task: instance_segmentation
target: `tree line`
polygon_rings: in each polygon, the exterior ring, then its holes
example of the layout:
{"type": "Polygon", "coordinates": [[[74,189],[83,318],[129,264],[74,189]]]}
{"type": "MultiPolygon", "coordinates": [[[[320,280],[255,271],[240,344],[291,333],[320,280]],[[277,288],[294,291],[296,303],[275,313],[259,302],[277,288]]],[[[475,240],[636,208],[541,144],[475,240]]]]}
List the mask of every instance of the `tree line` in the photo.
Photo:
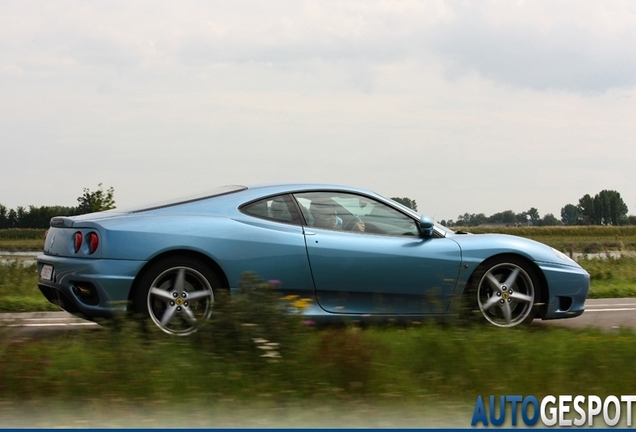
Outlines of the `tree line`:
{"type": "MultiPolygon", "coordinates": [[[[560,219],[551,213],[541,216],[536,208],[532,207],[528,210],[520,213],[508,210],[487,216],[483,213],[473,214],[466,213],[458,216],[456,220],[443,220],[439,222],[445,226],[477,226],[486,224],[511,225],[553,226],[558,225],[636,225],[636,216],[627,216],[628,208],[618,192],[613,190],[603,190],[593,197],[587,194],[580,198],[578,204],[567,204],[561,210],[560,219]]],[[[83,193],[77,199],[78,205],[73,207],[57,206],[46,206],[38,207],[31,205],[27,207],[20,206],[15,209],[9,209],[0,203],[0,229],[15,228],[48,228],[51,218],[57,216],[71,216],[107,210],[116,208],[115,204],[113,187],[104,190],[100,182],[97,190],[93,191],[87,188],[83,188],[83,193]]],[[[407,197],[392,197],[393,200],[417,211],[417,202],[407,197]]]]}
{"type": "Polygon", "coordinates": [[[72,216],[113,209],[115,208],[114,191],[113,186],[104,191],[101,183],[98,183],[98,190],[92,191],[88,188],[83,188],[83,194],[77,198],[78,205],[73,207],[59,206],[44,206],[38,207],[31,205],[27,207],[18,206],[16,209],[9,209],[0,203],[0,229],[19,228],[48,228],[52,217],[59,216],[72,216]]]}
{"type": "Polygon", "coordinates": [[[533,207],[526,211],[519,213],[509,210],[497,213],[487,217],[484,213],[474,214],[466,213],[457,217],[457,220],[441,220],[441,224],[447,226],[476,226],[488,224],[499,225],[520,226],[593,225],[636,225],[636,216],[627,216],[628,209],[619,192],[612,190],[603,190],[594,196],[587,194],[580,198],[577,204],[567,204],[561,210],[560,219],[551,213],[545,214],[542,218],[537,209],[533,207]]]}

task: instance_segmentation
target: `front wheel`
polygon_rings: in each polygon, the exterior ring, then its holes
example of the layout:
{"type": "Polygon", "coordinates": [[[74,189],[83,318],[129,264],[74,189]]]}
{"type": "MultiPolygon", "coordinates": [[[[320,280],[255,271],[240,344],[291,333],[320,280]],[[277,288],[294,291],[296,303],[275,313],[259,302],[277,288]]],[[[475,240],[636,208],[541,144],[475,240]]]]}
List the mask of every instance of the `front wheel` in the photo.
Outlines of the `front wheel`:
{"type": "Polygon", "coordinates": [[[536,303],[540,296],[540,286],[533,270],[522,260],[515,258],[507,258],[484,264],[477,273],[475,279],[476,289],[470,291],[481,315],[488,322],[499,327],[512,327],[522,324],[529,324],[533,319],[536,313],[536,303]]]}
{"type": "Polygon", "coordinates": [[[187,258],[175,258],[160,261],[153,265],[140,280],[138,291],[135,298],[135,310],[149,317],[163,332],[173,335],[185,336],[193,333],[211,317],[215,291],[220,287],[218,279],[210,269],[198,260],[187,258]]]}

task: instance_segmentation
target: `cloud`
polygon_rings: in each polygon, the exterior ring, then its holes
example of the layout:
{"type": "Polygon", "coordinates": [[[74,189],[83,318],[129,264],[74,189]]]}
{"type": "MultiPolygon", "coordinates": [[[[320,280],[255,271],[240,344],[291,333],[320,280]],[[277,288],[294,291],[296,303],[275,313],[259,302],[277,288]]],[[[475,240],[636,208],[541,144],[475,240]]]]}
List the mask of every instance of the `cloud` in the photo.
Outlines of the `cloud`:
{"type": "Polygon", "coordinates": [[[263,64],[305,70],[317,62],[339,65],[349,70],[351,88],[367,93],[374,89],[374,68],[411,61],[427,64],[442,62],[447,79],[453,80],[475,73],[498,84],[541,91],[552,90],[582,93],[597,93],[636,85],[636,6],[628,2],[545,1],[519,2],[502,1],[474,2],[450,1],[438,2],[390,1],[385,0],[356,2],[274,1],[268,2],[182,2],[178,5],[139,2],[132,5],[77,2],[76,7],[48,5],[26,20],[18,2],[10,5],[8,18],[0,19],[7,27],[0,31],[0,43],[5,42],[5,72],[21,67],[48,65],[54,67],[73,65],[125,68],[167,66],[195,68],[223,65],[263,64]],[[24,28],[13,28],[21,22],[24,28]]]}
{"type": "Polygon", "coordinates": [[[620,2],[602,2],[594,4],[587,2],[532,2],[516,4],[509,2],[505,4],[494,1],[486,3],[455,3],[456,19],[441,25],[428,46],[445,62],[447,76],[451,78],[475,72],[484,77],[500,84],[543,91],[552,90],[582,93],[599,93],[615,88],[624,88],[636,85],[636,16],[633,6],[620,2]]]}
{"type": "Polygon", "coordinates": [[[160,199],[166,194],[229,183],[294,180],[350,183],[417,200],[423,211],[431,209],[445,219],[466,211],[492,213],[510,208],[520,212],[530,206],[556,213],[564,203],[605,188],[633,195],[632,177],[634,124],[635,3],[615,1],[483,1],[477,2],[400,0],[329,1],[323,0],[124,2],[5,0],[0,17],[0,128],[5,151],[0,170],[21,187],[3,191],[0,200],[5,206],[73,203],[83,187],[114,186],[121,204],[160,199]]]}
{"type": "MultiPolygon", "coordinates": [[[[233,20],[230,11],[213,12],[209,9],[201,12],[210,19],[179,41],[175,52],[181,64],[198,66],[219,63],[267,63],[292,65],[298,67],[317,60],[328,63],[355,61],[357,65],[353,72],[351,83],[372,82],[374,68],[414,60],[425,64],[440,60],[444,66],[447,78],[453,80],[474,72],[498,84],[541,91],[563,91],[588,94],[600,93],[615,88],[636,86],[636,6],[620,1],[596,2],[556,2],[552,1],[514,2],[493,0],[488,2],[471,2],[451,1],[430,3],[377,1],[373,2],[301,2],[292,4],[275,2],[273,7],[243,9],[245,14],[239,21],[233,20]],[[227,22],[240,22],[240,26],[228,26],[227,22]]],[[[374,86],[367,84],[358,87],[368,90],[374,86]]]]}

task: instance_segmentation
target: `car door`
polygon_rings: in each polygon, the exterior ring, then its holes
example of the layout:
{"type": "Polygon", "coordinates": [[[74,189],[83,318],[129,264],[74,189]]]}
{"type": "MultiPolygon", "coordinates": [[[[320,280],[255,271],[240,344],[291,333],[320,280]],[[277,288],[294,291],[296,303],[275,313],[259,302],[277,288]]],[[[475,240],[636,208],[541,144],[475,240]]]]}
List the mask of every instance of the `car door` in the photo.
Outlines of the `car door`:
{"type": "Polygon", "coordinates": [[[417,222],[409,216],[383,203],[367,197],[338,192],[313,192],[294,195],[306,220],[304,230],[308,256],[319,305],[327,312],[349,314],[438,314],[446,311],[456,286],[461,259],[459,246],[454,241],[444,238],[420,238],[417,222]],[[360,231],[360,221],[365,227],[360,231]]]}
{"type": "Polygon", "coordinates": [[[271,279],[279,281],[284,292],[293,292],[297,294],[312,296],[315,290],[306,253],[306,246],[301,219],[297,206],[290,195],[281,195],[269,197],[243,205],[240,209],[242,213],[255,218],[242,221],[246,224],[241,227],[242,239],[231,243],[238,249],[233,253],[235,258],[226,262],[226,267],[235,274],[250,271],[267,280],[271,279]]]}

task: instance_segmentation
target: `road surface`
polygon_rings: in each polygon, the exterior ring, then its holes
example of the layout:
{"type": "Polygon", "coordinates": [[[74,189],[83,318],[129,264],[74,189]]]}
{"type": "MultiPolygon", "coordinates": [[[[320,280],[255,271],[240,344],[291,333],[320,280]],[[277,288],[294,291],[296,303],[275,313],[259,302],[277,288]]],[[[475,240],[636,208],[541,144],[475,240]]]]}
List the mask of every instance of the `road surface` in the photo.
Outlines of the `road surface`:
{"type": "MultiPolygon", "coordinates": [[[[596,327],[606,330],[616,330],[622,328],[636,329],[636,298],[626,299],[588,299],[586,303],[586,310],[583,315],[574,318],[548,321],[535,320],[532,326],[560,326],[568,328],[584,328],[590,326],[596,327]]],[[[78,318],[66,312],[34,312],[32,313],[8,313],[0,314],[0,327],[10,327],[21,331],[34,332],[49,330],[70,330],[91,328],[93,329],[100,327],[95,323],[78,318]]]]}

